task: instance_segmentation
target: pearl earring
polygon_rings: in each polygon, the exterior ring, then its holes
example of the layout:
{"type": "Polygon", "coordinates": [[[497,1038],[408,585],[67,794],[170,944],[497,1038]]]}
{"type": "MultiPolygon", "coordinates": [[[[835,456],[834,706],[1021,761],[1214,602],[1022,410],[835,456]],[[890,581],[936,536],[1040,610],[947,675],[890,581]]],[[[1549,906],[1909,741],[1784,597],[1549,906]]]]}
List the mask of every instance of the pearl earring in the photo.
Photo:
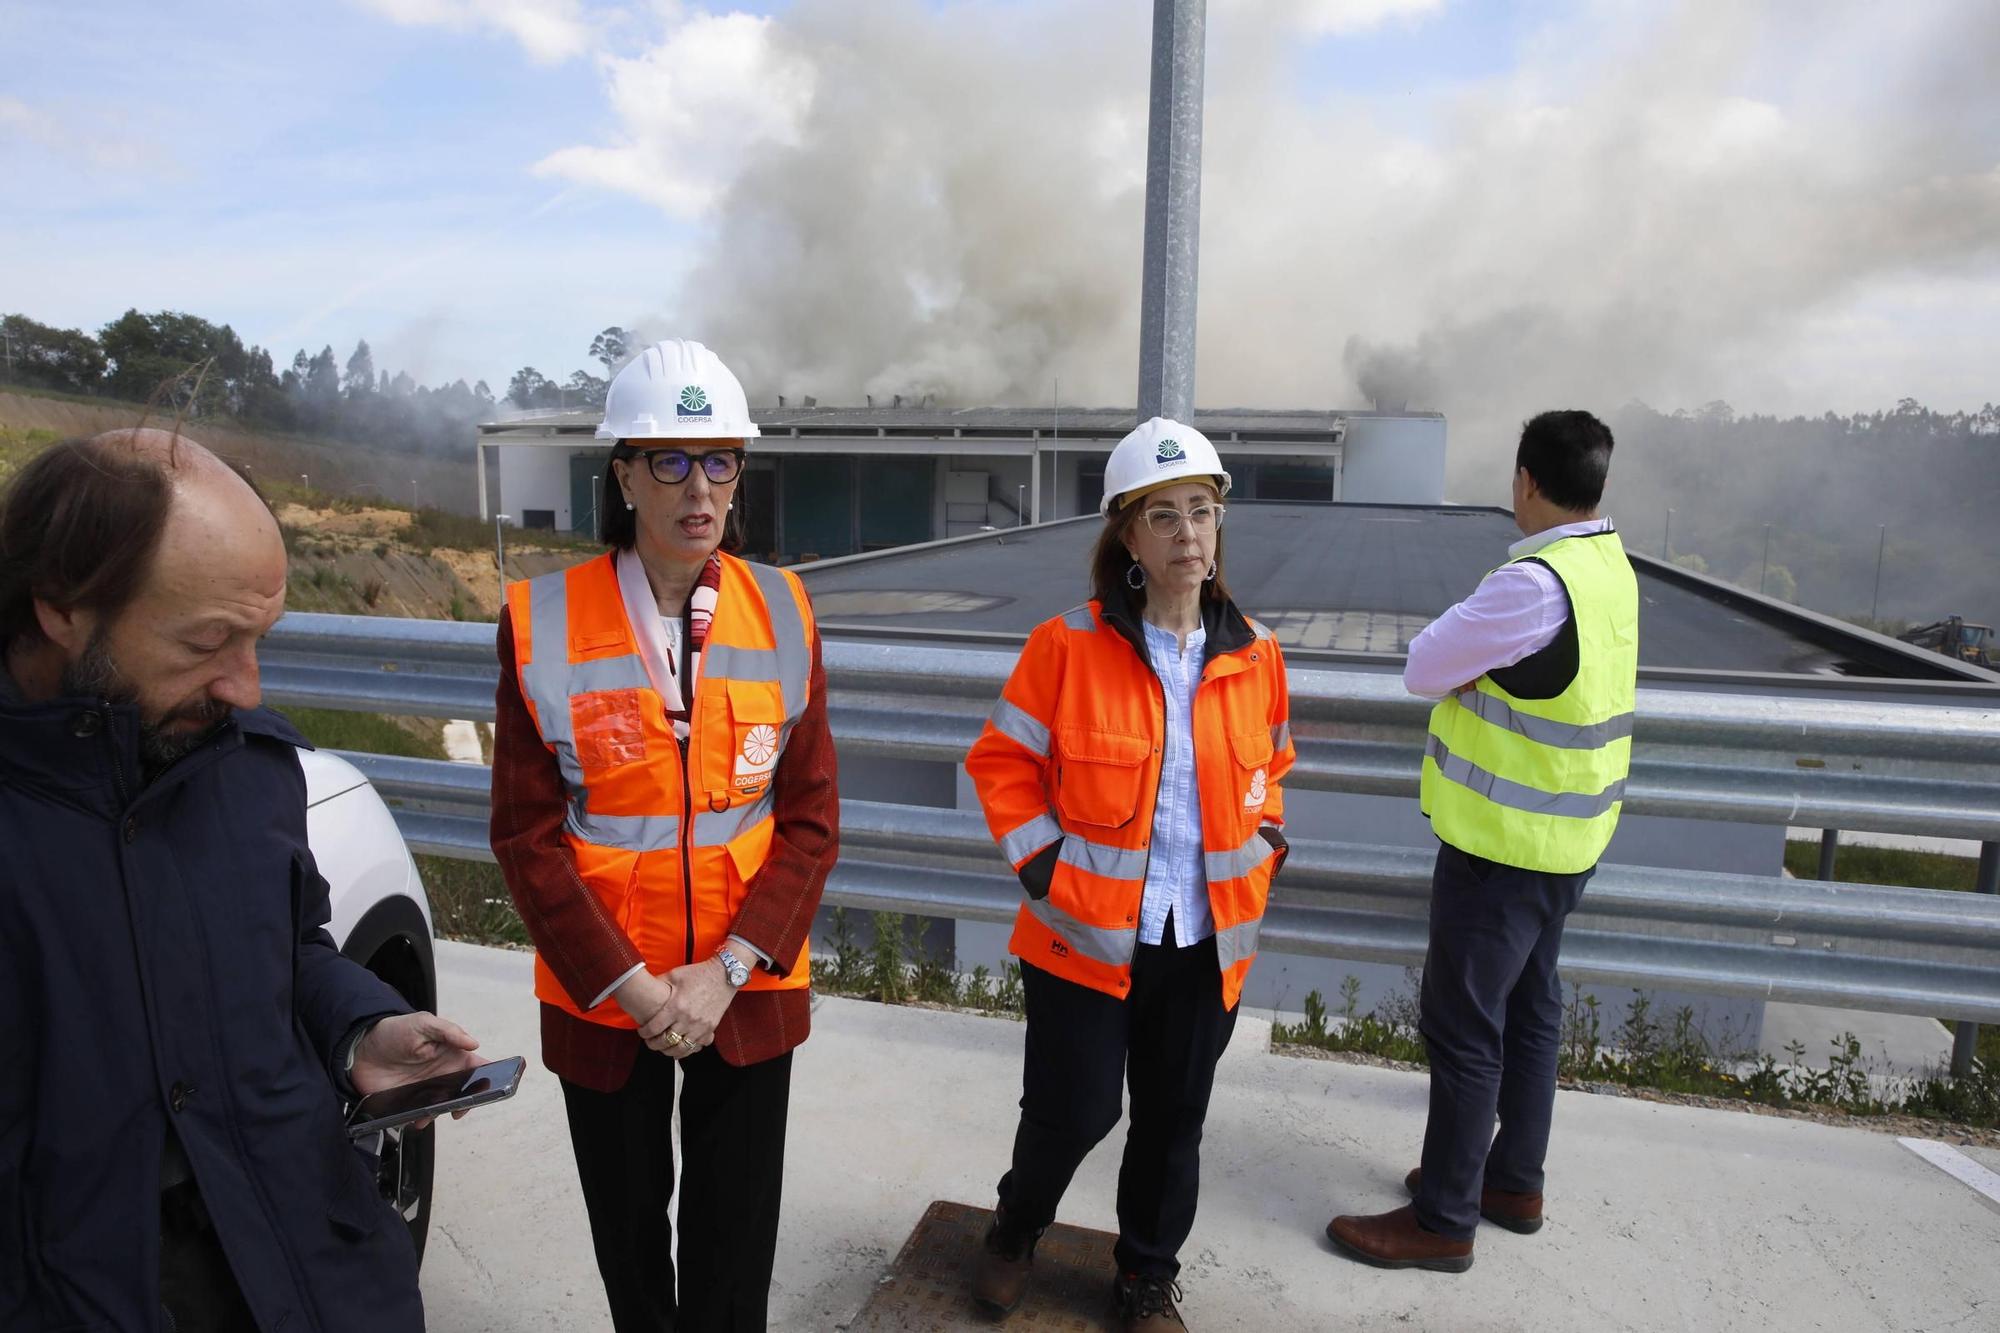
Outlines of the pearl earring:
{"type": "Polygon", "coordinates": [[[626,500],[625,507],[628,511],[635,510],[636,507],[633,502],[626,500]]]}

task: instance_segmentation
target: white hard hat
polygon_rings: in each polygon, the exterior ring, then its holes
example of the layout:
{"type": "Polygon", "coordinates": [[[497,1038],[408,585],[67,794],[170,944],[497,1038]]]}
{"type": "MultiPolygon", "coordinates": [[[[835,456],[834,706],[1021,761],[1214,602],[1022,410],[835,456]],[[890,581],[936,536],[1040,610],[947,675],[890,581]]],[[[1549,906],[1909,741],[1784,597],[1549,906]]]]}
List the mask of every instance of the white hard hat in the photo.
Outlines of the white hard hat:
{"type": "Polygon", "coordinates": [[[1232,482],[1212,443],[1199,431],[1170,419],[1155,416],[1126,435],[1113,450],[1106,467],[1100,513],[1106,514],[1128,494],[1170,482],[1215,478],[1220,496],[1229,494],[1232,482]]]}
{"type": "Polygon", "coordinates": [[[616,374],[607,392],[604,418],[594,435],[601,440],[664,438],[756,438],[761,433],[751,419],[743,389],[734,374],[702,343],[687,340],[667,340],[649,346],[616,374]]]}

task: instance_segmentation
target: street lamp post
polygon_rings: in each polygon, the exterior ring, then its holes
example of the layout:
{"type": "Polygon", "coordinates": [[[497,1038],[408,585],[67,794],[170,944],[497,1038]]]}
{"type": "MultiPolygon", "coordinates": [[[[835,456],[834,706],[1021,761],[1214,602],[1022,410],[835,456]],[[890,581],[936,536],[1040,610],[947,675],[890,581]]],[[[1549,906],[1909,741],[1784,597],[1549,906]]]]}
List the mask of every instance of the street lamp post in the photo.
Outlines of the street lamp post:
{"type": "Polygon", "coordinates": [[[504,606],[506,583],[504,565],[504,539],[502,533],[502,522],[511,521],[511,516],[497,512],[494,516],[496,544],[496,566],[499,576],[499,585],[501,602],[504,606]]]}
{"type": "Polygon", "coordinates": [[[1025,484],[1017,485],[1017,526],[1022,526],[1025,522],[1025,484]]]}
{"type": "Polygon", "coordinates": [[[1879,601],[1884,557],[1886,550],[1886,525],[1879,525],[1877,568],[1875,572],[1874,590],[1870,617],[1871,623],[1879,617],[1879,601]]]}

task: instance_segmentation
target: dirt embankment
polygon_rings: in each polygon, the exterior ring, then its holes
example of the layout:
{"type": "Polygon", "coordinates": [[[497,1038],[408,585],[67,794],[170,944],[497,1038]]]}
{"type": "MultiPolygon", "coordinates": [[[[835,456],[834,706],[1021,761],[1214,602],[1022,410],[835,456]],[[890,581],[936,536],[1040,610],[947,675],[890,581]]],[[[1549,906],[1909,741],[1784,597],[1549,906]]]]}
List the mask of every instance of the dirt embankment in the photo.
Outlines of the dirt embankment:
{"type": "MultiPolygon", "coordinates": [[[[186,421],[182,432],[228,460],[245,466],[272,500],[300,493],[373,497],[393,503],[417,503],[468,513],[477,511],[476,476],[468,442],[465,459],[438,458],[333,441],[270,433],[212,421],[186,421]]],[[[58,436],[84,436],[143,424],[172,428],[173,414],[148,413],[139,404],[87,401],[0,390],[0,428],[51,432],[58,436]]]]}
{"type": "MultiPolygon", "coordinates": [[[[429,619],[493,620],[498,618],[501,594],[494,550],[441,545],[408,510],[344,506],[320,507],[286,502],[277,511],[292,560],[287,601],[290,610],[402,616],[429,619]]],[[[506,575],[509,581],[530,577],[578,562],[594,553],[590,547],[529,545],[522,533],[507,532],[506,575]]]]}

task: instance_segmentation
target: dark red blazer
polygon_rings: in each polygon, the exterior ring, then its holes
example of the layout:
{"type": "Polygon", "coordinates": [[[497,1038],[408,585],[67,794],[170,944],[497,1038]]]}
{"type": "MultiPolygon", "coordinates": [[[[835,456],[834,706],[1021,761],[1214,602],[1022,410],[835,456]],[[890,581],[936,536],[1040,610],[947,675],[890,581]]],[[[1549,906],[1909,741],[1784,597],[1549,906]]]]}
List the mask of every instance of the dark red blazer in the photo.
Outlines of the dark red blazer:
{"type": "MultiPolygon", "coordinates": [[[[491,843],[512,898],[541,957],[579,1007],[587,1006],[617,979],[644,959],[581,879],[561,835],[568,800],[556,761],[540,737],[520,691],[510,612],[503,611],[497,636],[501,675],[496,698],[491,843]]],[[[835,752],[827,718],[824,671],[815,634],[807,705],[780,757],[773,781],[775,829],[769,858],[753,881],[731,932],[767,955],[772,970],[784,976],[798,963],[838,849],[838,802],[835,752]]],[[[562,1078],[597,1091],[614,1092],[625,1084],[642,1044],[635,1031],[595,1024],[543,1003],[541,1021],[544,1064],[562,1078]]],[[[730,1065],[743,1066],[774,1058],[796,1047],[809,1035],[810,989],[744,990],[734,997],[717,1030],[714,1048],[730,1065]]]]}

